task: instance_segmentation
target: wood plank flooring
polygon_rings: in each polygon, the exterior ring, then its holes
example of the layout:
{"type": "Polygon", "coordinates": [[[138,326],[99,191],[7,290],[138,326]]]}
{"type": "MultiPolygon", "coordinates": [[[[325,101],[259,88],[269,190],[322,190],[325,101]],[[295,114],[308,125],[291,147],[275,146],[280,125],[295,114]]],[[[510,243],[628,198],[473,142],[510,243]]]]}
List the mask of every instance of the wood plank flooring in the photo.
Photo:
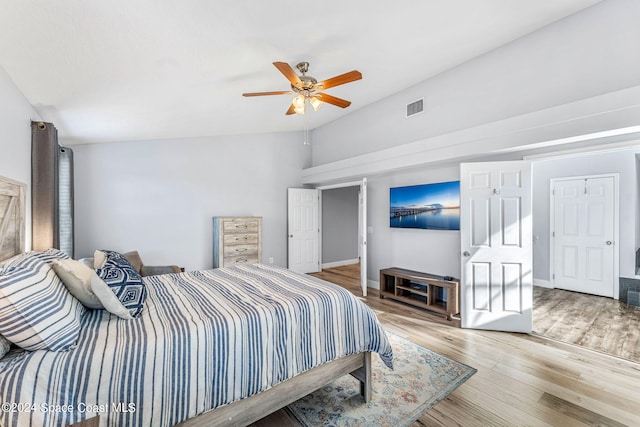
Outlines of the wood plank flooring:
{"type": "MultiPolygon", "coordinates": [[[[388,300],[379,299],[377,291],[369,288],[369,296],[361,299],[374,310],[386,330],[402,336],[425,347],[476,368],[478,372],[459,388],[421,417],[412,427],[433,426],[640,426],[640,364],[533,335],[462,329],[434,322],[425,311],[388,300]]],[[[357,295],[361,295],[358,276],[346,267],[340,267],[316,275],[345,287],[357,295]]],[[[282,410],[254,424],[260,427],[282,427],[299,425],[286,411],[282,410]]]]}
{"type": "Polygon", "coordinates": [[[634,361],[640,363],[640,308],[627,306],[627,304],[613,299],[558,289],[549,289],[535,286],[533,293],[534,303],[533,320],[534,332],[540,335],[581,346],[634,361]]]}

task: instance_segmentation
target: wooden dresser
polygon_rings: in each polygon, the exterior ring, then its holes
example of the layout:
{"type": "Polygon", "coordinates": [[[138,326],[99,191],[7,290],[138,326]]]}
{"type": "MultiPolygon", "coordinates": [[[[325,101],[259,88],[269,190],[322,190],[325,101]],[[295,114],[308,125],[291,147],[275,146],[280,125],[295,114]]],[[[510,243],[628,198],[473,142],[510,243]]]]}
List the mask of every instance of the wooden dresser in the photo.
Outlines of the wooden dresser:
{"type": "Polygon", "coordinates": [[[261,248],[262,244],[261,225],[262,221],[262,217],[213,217],[213,268],[228,267],[236,264],[255,263],[260,263],[262,254],[261,248]]]}

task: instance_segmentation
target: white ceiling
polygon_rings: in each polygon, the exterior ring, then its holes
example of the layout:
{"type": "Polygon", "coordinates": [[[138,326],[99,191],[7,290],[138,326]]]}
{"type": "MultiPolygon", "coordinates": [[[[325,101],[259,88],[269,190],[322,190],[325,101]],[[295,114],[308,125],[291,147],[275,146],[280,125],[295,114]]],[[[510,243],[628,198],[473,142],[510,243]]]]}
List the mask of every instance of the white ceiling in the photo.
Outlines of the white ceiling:
{"type": "Polygon", "coordinates": [[[321,80],[358,68],[364,76],[360,81],[329,89],[327,93],[353,101],[346,110],[326,104],[317,112],[310,111],[306,118],[309,129],[320,126],[598,2],[600,0],[398,0],[328,0],[316,2],[266,0],[0,0],[0,64],[44,119],[57,125],[60,138],[66,144],[96,142],[158,139],[300,130],[304,128],[304,116],[285,116],[292,95],[249,98],[241,97],[242,92],[289,90],[289,83],[271,63],[310,61],[309,74],[321,80]]]}

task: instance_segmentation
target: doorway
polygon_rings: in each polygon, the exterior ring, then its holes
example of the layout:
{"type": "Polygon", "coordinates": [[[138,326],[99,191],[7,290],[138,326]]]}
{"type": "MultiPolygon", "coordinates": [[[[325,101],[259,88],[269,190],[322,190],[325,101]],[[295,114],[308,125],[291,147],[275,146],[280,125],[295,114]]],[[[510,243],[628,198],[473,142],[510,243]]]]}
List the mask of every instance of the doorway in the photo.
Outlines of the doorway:
{"type": "Polygon", "coordinates": [[[323,190],[321,194],[321,209],[322,251],[321,255],[322,263],[321,268],[331,268],[345,265],[358,264],[360,260],[360,255],[358,234],[359,224],[359,186],[357,187],[345,187],[323,190]]]}
{"type": "Polygon", "coordinates": [[[323,265],[334,267],[342,265],[358,265],[360,272],[360,283],[363,297],[367,294],[367,181],[365,177],[359,181],[323,186],[314,189],[288,188],[288,268],[299,273],[309,273],[321,271],[323,265]],[[323,251],[330,257],[327,261],[323,257],[323,251]],[[323,203],[323,193],[327,194],[327,200],[323,203]],[[327,229],[325,233],[323,225],[327,220],[327,229]],[[329,193],[325,192],[341,189],[348,189],[329,193]],[[328,205],[324,216],[323,205],[328,205]]]}
{"type": "Polygon", "coordinates": [[[367,296],[367,179],[365,177],[360,181],[349,182],[317,187],[320,197],[321,263],[322,268],[339,268],[344,265],[349,270],[353,270],[357,266],[360,273],[359,278],[363,296],[367,296]]]}

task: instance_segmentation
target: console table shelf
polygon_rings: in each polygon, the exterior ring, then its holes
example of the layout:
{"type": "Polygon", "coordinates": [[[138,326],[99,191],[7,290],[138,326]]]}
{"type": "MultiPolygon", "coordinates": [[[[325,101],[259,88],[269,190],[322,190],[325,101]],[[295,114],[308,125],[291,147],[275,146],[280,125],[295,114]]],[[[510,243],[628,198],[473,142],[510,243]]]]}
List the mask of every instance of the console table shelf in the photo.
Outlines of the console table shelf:
{"type": "Polygon", "coordinates": [[[380,298],[388,298],[432,311],[438,313],[446,315],[447,320],[453,320],[452,316],[459,313],[459,279],[451,278],[445,279],[441,276],[399,268],[380,269],[380,298]]]}

